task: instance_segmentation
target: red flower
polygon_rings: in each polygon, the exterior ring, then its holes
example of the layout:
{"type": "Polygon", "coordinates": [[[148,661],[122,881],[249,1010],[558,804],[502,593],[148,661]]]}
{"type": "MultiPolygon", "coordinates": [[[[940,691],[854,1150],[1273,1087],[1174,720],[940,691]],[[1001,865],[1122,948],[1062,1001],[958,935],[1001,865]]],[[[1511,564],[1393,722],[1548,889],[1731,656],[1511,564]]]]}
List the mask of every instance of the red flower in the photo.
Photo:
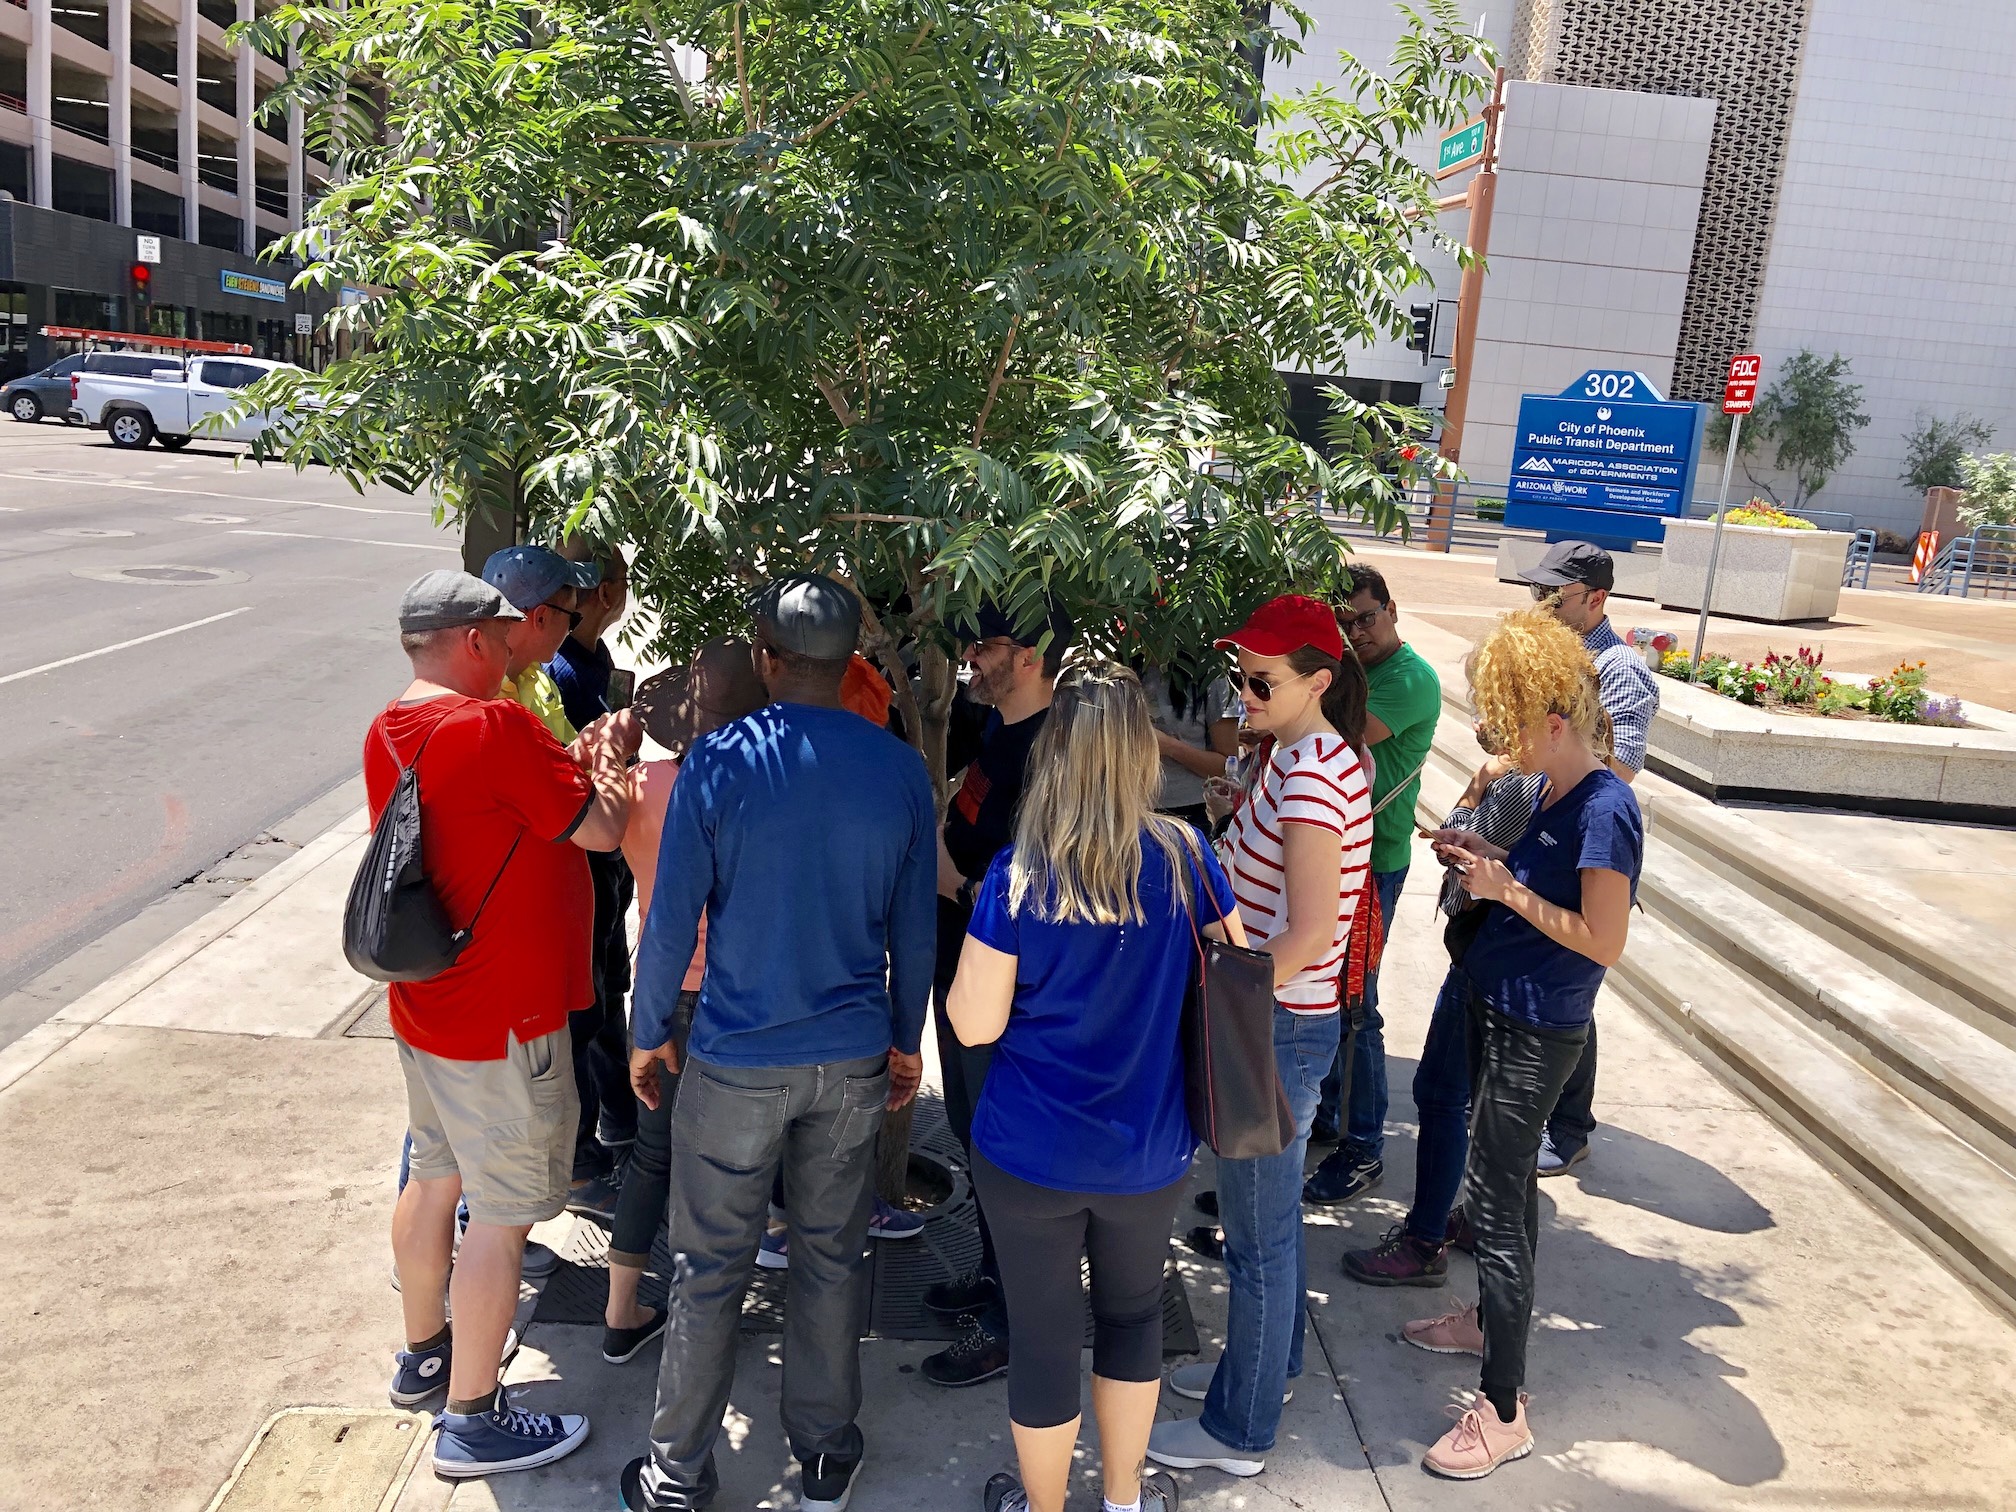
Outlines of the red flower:
{"type": "Polygon", "coordinates": [[[1407,445],[1400,448],[1400,456],[1405,461],[1412,462],[1416,460],[1420,454],[1420,447],[1416,445],[1407,445]]]}

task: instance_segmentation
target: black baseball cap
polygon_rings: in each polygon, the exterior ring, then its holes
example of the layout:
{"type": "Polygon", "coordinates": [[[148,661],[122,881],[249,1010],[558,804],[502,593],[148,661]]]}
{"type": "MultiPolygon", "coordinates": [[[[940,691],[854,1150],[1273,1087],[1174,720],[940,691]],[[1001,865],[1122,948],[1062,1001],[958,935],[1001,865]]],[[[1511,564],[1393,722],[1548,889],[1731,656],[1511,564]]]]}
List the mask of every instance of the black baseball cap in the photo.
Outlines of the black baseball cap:
{"type": "Polygon", "coordinates": [[[1069,615],[1057,601],[1048,598],[1044,602],[1044,616],[1028,631],[1022,630],[1016,618],[995,601],[985,599],[973,613],[955,619],[950,628],[961,641],[976,643],[994,639],[1006,639],[1018,647],[1035,648],[1048,632],[1049,640],[1044,649],[1051,654],[1060,654],[1072,644],[1075,637],[1075,626],[1069,615]]]}
{"type": "Polygon", "coordinates": [[[855,652],[859,639],[861,616],[859,601],[849,589],[829,578],[815,574],[800,574],[770,582],[750,597],[746,606],[766,642],[774,648],[816,660],[843,661],[855,652]]]}
{"type": "Polygon", "coordinates": [[[1538,564],[1521,574],[1521,580],[1532,585],[1548,588],[1557,588],[1581,583],[1594,590],[1609,591],[1614,587],[1614,564],[1610,553],[1591,543],[1578,541],[1562,541],[1551,545],[1538,564]]]}

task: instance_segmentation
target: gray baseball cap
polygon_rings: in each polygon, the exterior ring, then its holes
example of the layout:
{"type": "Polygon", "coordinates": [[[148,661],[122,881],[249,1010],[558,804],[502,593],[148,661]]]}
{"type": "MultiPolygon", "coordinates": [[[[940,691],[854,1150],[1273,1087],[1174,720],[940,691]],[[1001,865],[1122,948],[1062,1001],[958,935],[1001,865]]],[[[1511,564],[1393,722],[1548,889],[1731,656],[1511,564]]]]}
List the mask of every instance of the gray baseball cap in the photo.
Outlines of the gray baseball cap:
{"type": "Polygon", "coordinates": [[[854,653],[858,643],[861,618],[859,601],[851,591],[829,578],[814,574],[802,574],[772,581],[749,598],[747,607],[766,641],[778,649],[819,660],[844,660],[854,653]]]}
{"type": "Polygon", "coordinates": [[[522,620],[525,616],[511,605],[497,589],[464,571],[439,569],[426,573],[409,586],[400,605],[399,626],[401,633],[415,633],[466,626],[488,620],[522,620]]]}

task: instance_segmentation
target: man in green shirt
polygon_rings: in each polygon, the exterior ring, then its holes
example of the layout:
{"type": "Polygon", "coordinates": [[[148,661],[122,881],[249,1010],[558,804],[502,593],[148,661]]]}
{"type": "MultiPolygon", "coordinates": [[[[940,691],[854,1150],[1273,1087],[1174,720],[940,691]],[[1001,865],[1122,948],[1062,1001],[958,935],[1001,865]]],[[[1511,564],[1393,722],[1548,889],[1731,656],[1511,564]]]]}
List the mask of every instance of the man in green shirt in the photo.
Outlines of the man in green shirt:
{"type": "MultiPolygon", "coordinates": [[[[1376,767],[1371,792],[1375,813],[1370,866],[1380,907],[1380,930],[1388,929],[1411,859],[1415,804],[1441,706],[1440,681],[1428,662],[1402,640],[1397,627],[1398,611],[1383,576],[1374,568],[1352,568],[1351,593],[1339,614],[1340,624],[1369,679],[1366,739],[1376,767]]],[[[1352,1026],[1348,1102],[1342,1080],[1343,1050],[1323,1085],[1313,1138],[1343,1139],[1305,1183],[1305,1200],[1344,1203],[1377,1185],[1383,1175],[1383,1144],[1388,1092],[1376,971],[1367,973],[1362,1002],[1346,1004],[1352,1026]]]]}

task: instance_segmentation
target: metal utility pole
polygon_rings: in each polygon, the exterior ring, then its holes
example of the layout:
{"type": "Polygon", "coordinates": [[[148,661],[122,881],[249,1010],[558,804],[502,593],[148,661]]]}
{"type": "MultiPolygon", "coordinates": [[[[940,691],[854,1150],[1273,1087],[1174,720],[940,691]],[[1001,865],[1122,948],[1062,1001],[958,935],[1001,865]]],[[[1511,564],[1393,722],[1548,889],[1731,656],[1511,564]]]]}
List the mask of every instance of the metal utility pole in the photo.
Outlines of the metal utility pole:
{"type": "MultiPolygon", "coordinates": [[[[1455,378],[1445,405],[1440,455],[1451,463],[1459,463],[1489,243],[1506,78],[1505,68],[1496,69],[1491,100],[1483,112],[1484,130],[1483,154],[1463,200],[1469,214],[1467,238],[1474,259],[1461,276],[1456,331],[1452,351],[1455,378]]],[[[1457,489],[1454,481],[1438,481],[1430,508],[1426,540],[1427,549],[1446,553],[1451,549],[1457,489]]]]}
{"type": "Polygon", "coordinates": [[[1728,496],[1734,464],[1740,449],[1740,429],[1743,417],[1754,408],[1756,388],[1761,374],[1761,358],[1755,354],[1738,354],[1731,359],[1725,381],[1723,411],[1732,418],[1718,498],[1710,553],[1705,574],[1696,637],[1688,671],[1688,682],[1697,682],[1725,522],[1728,496]]]}

